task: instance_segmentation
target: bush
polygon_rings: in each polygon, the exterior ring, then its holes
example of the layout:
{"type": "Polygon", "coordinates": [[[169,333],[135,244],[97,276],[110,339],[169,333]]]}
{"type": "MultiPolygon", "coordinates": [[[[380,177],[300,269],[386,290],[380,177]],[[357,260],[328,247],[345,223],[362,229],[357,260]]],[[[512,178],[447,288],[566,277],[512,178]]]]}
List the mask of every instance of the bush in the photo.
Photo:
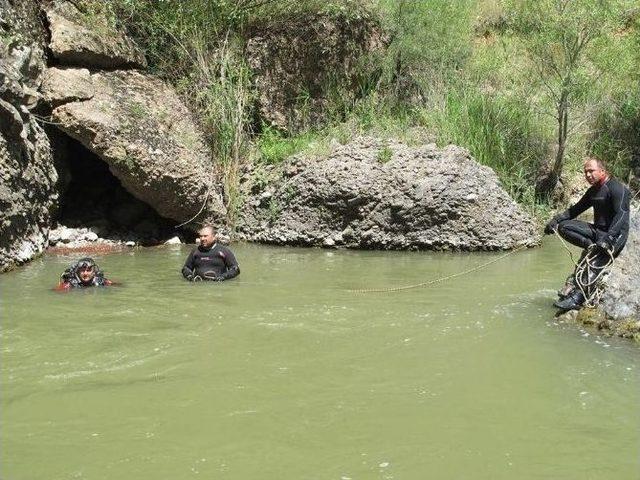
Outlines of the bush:
{"type": "Polygon", "coordinates": [[[528,105],[518,98],[480,92],[475,90],[457,87],[446,94],[440,109],[426,109],[421,113],[425,126],[434,131],[440,144],[455,144],[465,147],[481,163],[494,169],[509,192],[518,201],[530,201],[533,188],[533,183],[540,161],[547,153],[549,139],[528,105]]]}
{"type": "Polygon", "coordinates": [[[609,170],[617,177],[623,180],[628,180],[633,165],[634,157],[640,159],[640,84],[636,89],[619,98],[613,99],[598,113],[588,147],[593,155],[605,161],[609,170]]]}
{"type": "Polygon", "coordinates": [[[281,162],[288,157],[304,149],[311,141],[313,135],[310,133],[291,137],[287,137],[282,131],[270,126],[263,126],[262,131],[256,140],[259,154],[258,157],[259,161],[268,164],[276,164],[281,162]]]}

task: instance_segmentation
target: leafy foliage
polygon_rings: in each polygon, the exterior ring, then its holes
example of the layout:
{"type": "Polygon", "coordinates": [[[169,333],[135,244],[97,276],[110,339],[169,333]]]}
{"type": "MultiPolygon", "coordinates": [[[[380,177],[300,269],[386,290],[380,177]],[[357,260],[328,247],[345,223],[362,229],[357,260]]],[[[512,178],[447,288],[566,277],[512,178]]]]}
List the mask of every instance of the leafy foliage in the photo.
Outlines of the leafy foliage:
{"type": "Polygon", "coordinates": [[[227,196],[232,210],[239,207],[237,172],[242,161],[276,163],[303,149],[321,149],[336,139],[344,144],[351,136],[366,133],[418,141],[452,142],[467,147],[480,162],[495,169],[512,196],[530,206],[538,205],[532,190],[541,165],[556,162],[556,173],[576,168],[585,155],[595,154],[609,163],[616,176],[628,178],[634,156],[638,157],[640,102],[640,15],[634,0],[321,0],[114,0],[103,5],[119,23],[127,27],[144,49],[152,69],[176,85],[205,128],[217,160],[215,166],[225,171],[227,196]],[[266,26],[287,27],[289,21],[314,12],[335,16],[349,23],[377,17],[389,33],[389,46],[381,58],[369,59],[380,66],[379,71],[364,70],[356,85],[357,97],[336,88],[328,102],[328,121],[322,126],[309,124],[309,129],[293,136],[263,124],[253,111],[254,97],[251,74],[242,54],[248,31],[266,26]]]}

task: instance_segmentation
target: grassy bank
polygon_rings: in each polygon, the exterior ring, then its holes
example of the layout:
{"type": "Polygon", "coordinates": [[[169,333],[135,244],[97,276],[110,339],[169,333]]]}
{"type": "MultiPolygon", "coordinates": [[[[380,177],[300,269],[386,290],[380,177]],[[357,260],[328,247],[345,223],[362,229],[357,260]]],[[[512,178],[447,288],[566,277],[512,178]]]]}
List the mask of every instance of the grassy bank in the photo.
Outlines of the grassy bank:
{"type": "Polygon", "coordinates": [[[196,0],[153,2],[142,0],[117,0],[108,7],[117,21],[125,25],[144,49],[153,69],[174,84],[198,114],[215,153],[216,165],[225,175],[230,210],[235,212],[240,202],[236,193],[238,168],[244,162],[276,163],[296,152],[323,148],[334,139],[344,143],[353,136],[365,134],[400,137],[409,142],[432,141],[442,145],[453,143],[466,147],[478,161],[493,168],[514,198],[533,211],[546,206],[547,198],[536,194],[535,187],[541,173],[559,166],[563,175],[577,170],[584,155],[596,155],[608,163],[616,176],[628,180],[634,156],[640,156],[640,11],[633,0],[566,0],[564,10],[555,9],[560,2],[548,0],[423,0],[346,0],[320,1],[196,0]],[[251,74],[242,55],[248,27],[287,22],[288,18],[320,11],[330,15],[352,15],[363,8],[380,20],[389,35],[389,44],[365,93],[359,97],[331,95],[326,124],[291,134],[266,125],[256,118],[251,74]]]}

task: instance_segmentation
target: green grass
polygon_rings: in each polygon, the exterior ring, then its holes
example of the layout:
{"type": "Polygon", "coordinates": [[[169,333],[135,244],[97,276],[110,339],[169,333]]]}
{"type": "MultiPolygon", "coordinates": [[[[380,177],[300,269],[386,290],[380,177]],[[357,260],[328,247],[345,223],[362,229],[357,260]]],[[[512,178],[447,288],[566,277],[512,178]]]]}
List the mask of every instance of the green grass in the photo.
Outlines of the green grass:
{"type": "Polygon", "coordinates": [[[292,136],[288,136],[283,132],[273,127],[267,126],[263,126],[262,131],[255,141],[258,153],[257,157],[259,162],[270,164],[276,164],[280,163],[288,157],[304,150],[314,141],[315,137],[313,133],[309,132],[302,135],[292,136]]]}
{"type": "Polygon", "coordinates": [[[530,202],[532,190],[534,186],[534,176],[540,161],[546,155],[549,141],[548,137],[526,104],[521,99],[461,89],[448,91],[441,104],[435,108],[424,108],[421,113],[425,126],[436,133],[439,145],[454,144],[465,147],[481,163],[494,169],[509,192],[517,201],[530,202]]]}
{"type": "Polygon", "coordinates": [[[610,171],[619,178],[627,180],[631,172],[631,166],[634,155],[640,155],[640,83],[638,88],[619,97],[610,99],[597,114],[595,125],[588,147],[592,154],[605,161],[610,171]]]}

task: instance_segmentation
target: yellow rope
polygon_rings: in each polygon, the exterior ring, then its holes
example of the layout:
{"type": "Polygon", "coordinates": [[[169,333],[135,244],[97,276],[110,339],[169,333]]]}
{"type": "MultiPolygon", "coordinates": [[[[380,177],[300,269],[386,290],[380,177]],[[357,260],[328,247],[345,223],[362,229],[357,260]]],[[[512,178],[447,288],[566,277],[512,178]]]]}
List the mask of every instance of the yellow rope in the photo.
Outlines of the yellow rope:
{"type": "Polygon", "coordinates": [[[555,234],[560,240],[564,248],[568,253],[572,262],[576,268],[579,266],[577,262],[574,259],[572,251],[569,248],[567,244],[563,238],[560,235],[557,228],[553,228],[553,231],[555,234]]]}
{"type": "Polygon", "coordinates": [[[520,251],[524,250],[527,246],[523,245],[499,257],[467,270],[439,278],[426,282],[410,285],[396,287],[364,289],[349,289],[348,292],[355,293],[387,293],[400,291],[431,286],[457,277],[472,273],[486,267],[520,251]]]}
{"type": "Polygon", "coordinates": [[[593,268],[590,257],[592,253],[591,247],[586,249],[586,253],[579,263],[575,261],[572,253],[565,241],[559,233],[557,228],[552,229],[556,235],[561,241],[562,245],[569,254],[571,260],[574,265],[574,279],[575,285],[579,288],[585,299],[585,306],[593,308],[598,303],[602,292],[599,289],[597,285],[606,271],[612,267],[615,261],[612,251],[607,250],[609,257],[608,263],[598,268],[600,271],[593,280],[589,280],[589,270],[593,268]],[[584,285],[582,281],[582,277],[586,268],[587,274],[587,278],[588,284],[584,285]],[[593,287],[595,287],[590,295],[586,294],[593,287]]]}

